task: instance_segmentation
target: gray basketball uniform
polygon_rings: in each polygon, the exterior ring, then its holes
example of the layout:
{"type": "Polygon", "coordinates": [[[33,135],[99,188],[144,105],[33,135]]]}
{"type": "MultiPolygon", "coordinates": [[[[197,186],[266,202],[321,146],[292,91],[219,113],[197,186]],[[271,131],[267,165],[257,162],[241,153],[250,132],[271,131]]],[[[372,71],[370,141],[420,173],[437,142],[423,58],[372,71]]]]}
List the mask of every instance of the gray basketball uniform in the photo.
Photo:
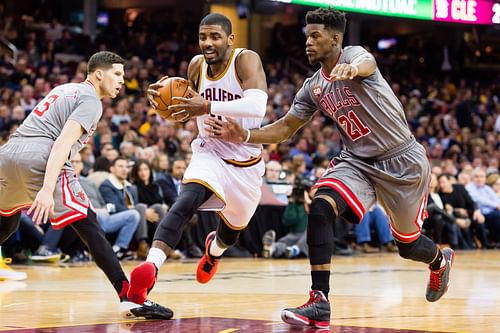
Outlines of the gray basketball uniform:
{"type": "Polygon", "coordinates": [[[61,228],[73,222],[86,217],[90,202],[85,194],[74,173],[70,163],[71,156],[77,153],[90,138],[95,130],[96,125],[102,114],[102,105],[91,82],[87,81],[81,84],[71,83],[62,85],[55,88],[41,101],[37,105],[5,145],[0,148],[0,215],[9,216],[31,205],[43,184],[46,167],[52,146],[60,134],[67,120],[71,119],[79,123],[85,132],[72,147],[71,152],[58,177],[54,193],[55,211],[55,216],[51,217],[51,222],[54,228],[61,228]]]}
{"type": "MultiPolygon", "coordinates": [[[[424,216],[430,175],[430,167],[423,146],[416,142],[407,124],[402,106],[378,69],[369,77],[356,77],[352,80],[331,81],[328,74],[319,69],[311,78],[306,80],[295,98],[290,112],[295,116],[302,119],[309,119],[318,109],[334,120],[340,132],[345,148],[339,157],[332,160],[331,166],[316,184],[315,188],[330,187],[339,193],[350,208],[341,216],[353,223],[359,223],[368,209],[377,201],[384,207],[391,220],[391,230],[395,238],[403,242],[411,242],[419,237],[424,216]]],[[[357,46],[346,46],[342,52],[337,63],[350,63],[359,56],[368,53],[364,48],[357,46]]]]}

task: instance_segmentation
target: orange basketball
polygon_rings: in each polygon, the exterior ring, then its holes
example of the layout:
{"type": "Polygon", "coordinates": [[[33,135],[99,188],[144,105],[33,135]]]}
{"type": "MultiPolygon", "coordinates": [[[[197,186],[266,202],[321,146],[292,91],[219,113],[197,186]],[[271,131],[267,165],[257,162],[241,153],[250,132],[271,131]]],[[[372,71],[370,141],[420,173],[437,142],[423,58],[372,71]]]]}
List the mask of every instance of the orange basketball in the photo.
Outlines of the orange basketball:
{"type": "Polygon", "coordinates": [[[158,89],[160,96],[154,96],[154,100],[159,104],[156,109],[161,117],[167,119],[171,119],[170,116],[172,112],[168,110],[168,106],[175,104],[177,102],[172,101],[172,97],[185,97],[188,91],[188,87],[189,85],[188,80],[180,77],[169,77],[159,82],[163,83],[163,86],[158,89]]]}

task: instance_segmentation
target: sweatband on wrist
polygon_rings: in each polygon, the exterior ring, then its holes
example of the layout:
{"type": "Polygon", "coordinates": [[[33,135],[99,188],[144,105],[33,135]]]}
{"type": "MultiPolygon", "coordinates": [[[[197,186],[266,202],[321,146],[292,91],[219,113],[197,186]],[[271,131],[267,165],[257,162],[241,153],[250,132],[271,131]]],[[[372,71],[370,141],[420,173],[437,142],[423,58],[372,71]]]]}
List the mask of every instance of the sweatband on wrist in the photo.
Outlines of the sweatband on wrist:
{"type": "Polygon", "coordinates": [[[244,139],[243,143],[248,143],[251,135],[251,133],[249,129],[246,129],[247,133],[245,140],[244,139]]]}

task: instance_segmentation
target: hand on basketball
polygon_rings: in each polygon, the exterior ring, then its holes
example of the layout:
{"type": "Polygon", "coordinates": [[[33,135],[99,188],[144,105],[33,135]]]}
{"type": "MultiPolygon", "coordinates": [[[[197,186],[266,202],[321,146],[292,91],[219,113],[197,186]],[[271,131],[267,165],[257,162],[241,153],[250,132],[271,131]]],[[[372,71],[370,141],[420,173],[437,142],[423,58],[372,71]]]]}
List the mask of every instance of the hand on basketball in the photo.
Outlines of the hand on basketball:
{"type": "Polygon", "coordinates": [[[215,117],[208,117],[204,122],[205,126],[204,128],[208,136],[225,140],[230,142],[237,143],[241,143],[245,140],[246,136],[246,130],[242,128],[234,119],[227,117],[227,121],[223,121],[215,117]]]}
{"type": "Polygon", "coordinates": [[[162,78],[155,83],[151,84],[148,86],[147,95],[149,102],[155,109],[158,107],[158,103],[154,100],[154,96],[160,96],[158,89],[164,85],[163,81],[169,77],[167,76],[163,76],[162,78]]]}
{"type": "Polygon", "coordinates": [[[187,97],[172,97],[172,102],[177,104],[170,105],[167,110],[172,111],[172,117],[178,121],[183,122],[188,120],[193,117],[199,116],[205,114],[204,103],[205,105],[205,99],[190,87],[188,89],[187,97]]]}
{"type": "Polygon", "coordinates": [[[54,207],[53,192],[43,187],[38,193],[34,201],[26,214],[31,215],[33,212],[32,218],[33,222],[37,224],[43,224],[47,222],[49,217],[54,215],[54,207]]]}
{"type": "Polygon", "coordinates": [[[340,64],[337,64],[333,69],[330,74],[330,78],[335,81],[338,80],[345,80],[347,79],[352,80],[358,73],[358,68],[355,66],[350,64],[344,63],[340,64]]]}

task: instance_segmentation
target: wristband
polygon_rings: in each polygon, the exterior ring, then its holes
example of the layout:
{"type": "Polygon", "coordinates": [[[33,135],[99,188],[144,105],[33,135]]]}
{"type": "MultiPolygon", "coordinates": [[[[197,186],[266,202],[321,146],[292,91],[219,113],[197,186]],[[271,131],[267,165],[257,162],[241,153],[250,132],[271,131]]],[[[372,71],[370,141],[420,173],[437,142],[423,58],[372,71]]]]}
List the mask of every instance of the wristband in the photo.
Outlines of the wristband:
{"type": "Polygon", "coordinates": [[[209,114],[209,102],[206,100],[204,100],[203,107],[203,113],[205,114],[209,114]]]}
{"type": "Polygon", "coordinates": [[[249,129],[246,129],[247,133],[245,140],[244,139],[243,143],[248,143],[249,139],[250,139],[251,133],[249,129]]]}

